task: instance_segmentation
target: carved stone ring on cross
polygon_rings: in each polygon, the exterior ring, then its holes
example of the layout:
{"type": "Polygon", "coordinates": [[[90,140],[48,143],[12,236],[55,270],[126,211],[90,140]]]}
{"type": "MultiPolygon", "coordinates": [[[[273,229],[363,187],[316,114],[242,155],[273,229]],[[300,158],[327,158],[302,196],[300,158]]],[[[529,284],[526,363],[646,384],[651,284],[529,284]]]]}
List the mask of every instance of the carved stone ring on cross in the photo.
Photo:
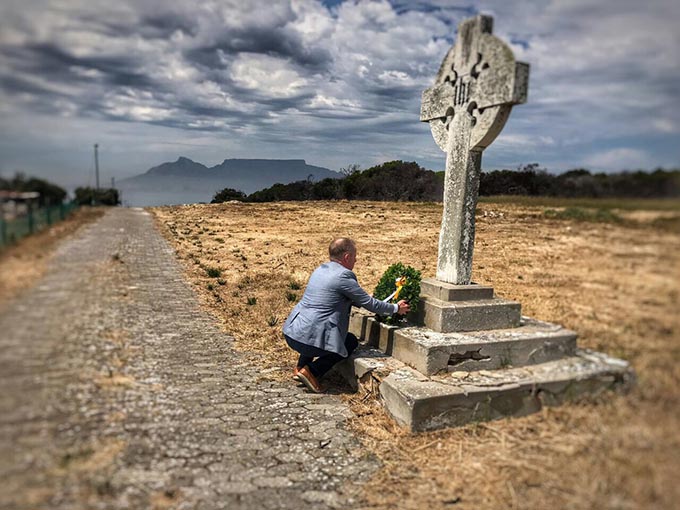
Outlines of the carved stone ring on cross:
{"type": "Polygon", "coordinates": [[[434,139],[440,148],[446,152],[449,141],[449,126],[454,116],[465,111],[471,116],[473,127],[469,144],[469,150],[481,150],[490,145],[503,128],[513,105],[526,102],[528,85],[529,65],[515,61],[512,51],[504,42],[492,35],[493,18],[481,15],[461,23],[455,44],[445,56],[433,86],[423,92],[420,121],[429,122],[434,139]]]}

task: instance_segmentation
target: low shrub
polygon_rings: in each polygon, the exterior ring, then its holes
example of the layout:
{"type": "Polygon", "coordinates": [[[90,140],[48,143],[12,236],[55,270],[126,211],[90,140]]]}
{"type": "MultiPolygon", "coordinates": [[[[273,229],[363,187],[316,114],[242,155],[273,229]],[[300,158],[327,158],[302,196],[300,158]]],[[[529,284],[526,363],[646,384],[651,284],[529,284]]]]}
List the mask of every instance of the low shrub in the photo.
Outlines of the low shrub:
{"type": "Polygon", "coordinates": [[[221,275],[221,271],[219,268],[211,267],[206,267],[205,270],[207,275],[212,278],[219,278],[221,275]]]}

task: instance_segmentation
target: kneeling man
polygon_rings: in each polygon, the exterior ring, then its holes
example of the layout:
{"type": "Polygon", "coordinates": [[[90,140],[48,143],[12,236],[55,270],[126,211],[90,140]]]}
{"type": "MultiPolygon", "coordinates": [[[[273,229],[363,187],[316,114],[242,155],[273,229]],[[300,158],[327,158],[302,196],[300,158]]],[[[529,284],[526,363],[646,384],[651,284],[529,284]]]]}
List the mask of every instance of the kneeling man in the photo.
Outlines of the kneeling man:
{"type": "Polygon", "coordinates": [[[323,392],[318,380],[338,362],[348,357],[358,345],[358,340],[353,334],[348,333],[350,310],[352,305],[365,308],[380,315],[405,314],[410,311],[409,304],[403,299],[396,304],[388,303],[375,299],[359,286],[356,276],[352,271],[356,260],[356,245],[350,238],[338,238],[331,242],[329,249],[330,261],[322,264],[312,273],[302,298],[289,315],[283,327],[283,334],[289,346],[300,354],[293,374],[312,391],[319,393],[323,392]]]}

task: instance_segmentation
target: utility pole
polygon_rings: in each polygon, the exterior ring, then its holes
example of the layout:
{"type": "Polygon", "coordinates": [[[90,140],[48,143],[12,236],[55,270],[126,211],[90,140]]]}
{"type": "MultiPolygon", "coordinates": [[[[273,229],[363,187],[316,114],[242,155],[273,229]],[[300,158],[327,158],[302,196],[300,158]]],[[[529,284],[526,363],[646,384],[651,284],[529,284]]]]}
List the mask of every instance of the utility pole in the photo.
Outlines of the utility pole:
{"type": "Polygon", "coordinates": [[[96,189],[98,192],[99,188],[99,174],[98,153],[98,144],[94,144],[94,153],[95,163],[96,183],[96,189]]]}

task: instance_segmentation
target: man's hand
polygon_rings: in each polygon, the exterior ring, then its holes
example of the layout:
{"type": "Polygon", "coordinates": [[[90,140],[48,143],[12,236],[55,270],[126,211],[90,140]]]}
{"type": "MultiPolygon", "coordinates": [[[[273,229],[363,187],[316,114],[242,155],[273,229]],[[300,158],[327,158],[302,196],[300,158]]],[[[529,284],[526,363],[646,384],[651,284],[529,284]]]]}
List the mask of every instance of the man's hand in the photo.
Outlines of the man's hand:
{"type": "Polygon", "coordinates": [[[397,303],[398,305],[398,309],[397,313],[401,315],[404,315],[410,312],[410,307],[409,303],[405,300],[401,300],[397,303]]]}

